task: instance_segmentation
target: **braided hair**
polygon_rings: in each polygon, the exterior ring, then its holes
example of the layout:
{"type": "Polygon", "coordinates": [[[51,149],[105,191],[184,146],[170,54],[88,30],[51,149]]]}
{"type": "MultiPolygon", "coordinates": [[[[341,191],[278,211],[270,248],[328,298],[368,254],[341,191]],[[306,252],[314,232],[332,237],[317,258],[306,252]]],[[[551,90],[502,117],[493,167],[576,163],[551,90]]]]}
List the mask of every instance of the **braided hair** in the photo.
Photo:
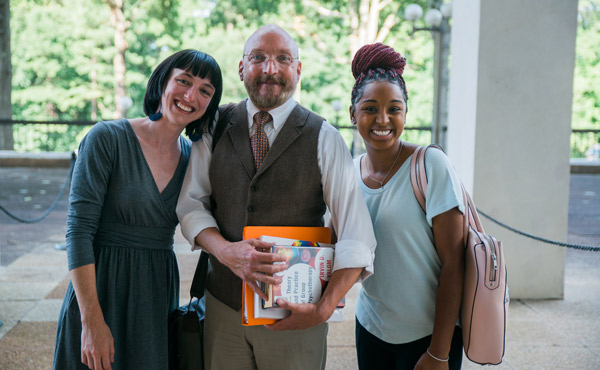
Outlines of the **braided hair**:
{"type": "Polygon", "coordinates": [[[351,101],[353,106],[359,101],[367,84],[374,81],[387,81],[396,84],[401,88],[405,101],[408,100],[407,92],[404,80],[402,76],[403,71],[406,64],[406,59],[391,47],[380,43],[363,45],[356,53],[352,62],[352,72],[355,79],[355,83],[352,90],[351,101]]]}

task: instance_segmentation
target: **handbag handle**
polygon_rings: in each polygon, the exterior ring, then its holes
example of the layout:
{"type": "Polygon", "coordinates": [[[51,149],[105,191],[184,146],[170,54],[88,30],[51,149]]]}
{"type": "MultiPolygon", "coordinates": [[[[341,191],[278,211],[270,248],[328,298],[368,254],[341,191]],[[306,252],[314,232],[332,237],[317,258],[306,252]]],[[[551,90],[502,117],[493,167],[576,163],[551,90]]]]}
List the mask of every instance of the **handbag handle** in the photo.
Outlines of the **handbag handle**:
{"type": "Polygon", "coordinates": [[[208,264],[209,254],[202,250],[199,259],[193,278],[190,289],[190,299],[195,297],[199,299],[203,297],[206,285],[207,276],[208,272],[208,264]]]}

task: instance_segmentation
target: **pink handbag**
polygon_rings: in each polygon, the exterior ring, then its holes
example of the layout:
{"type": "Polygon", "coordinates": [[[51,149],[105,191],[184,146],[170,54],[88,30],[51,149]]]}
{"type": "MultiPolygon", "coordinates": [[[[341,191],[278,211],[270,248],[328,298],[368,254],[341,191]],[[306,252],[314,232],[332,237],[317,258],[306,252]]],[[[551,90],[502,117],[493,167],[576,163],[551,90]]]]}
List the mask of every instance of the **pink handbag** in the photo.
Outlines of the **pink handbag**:
{"type": "MultiPolygon", "coordinates": [[[[491,236],[486,234],[480,222],[475,205],[461,183],[465,208],[463,232],[463,240],[465,247],[465,270],[463,298],[461,308],[461,322],[463,337],[464,352],[470,361],[483,365],[496,365],[501,363],[505,352],[505,341],[509,300],[506,272],[502,243],[491,236]]],[[[427,191],[427,177],[425,163],[425,153],[428,148],[432,147],[442,150],[438,145],[431,145],[427,147],[419,147],[413,154],[411,162],[411,181],[416,198],[425,213],[425,202],[427,191]]]]}

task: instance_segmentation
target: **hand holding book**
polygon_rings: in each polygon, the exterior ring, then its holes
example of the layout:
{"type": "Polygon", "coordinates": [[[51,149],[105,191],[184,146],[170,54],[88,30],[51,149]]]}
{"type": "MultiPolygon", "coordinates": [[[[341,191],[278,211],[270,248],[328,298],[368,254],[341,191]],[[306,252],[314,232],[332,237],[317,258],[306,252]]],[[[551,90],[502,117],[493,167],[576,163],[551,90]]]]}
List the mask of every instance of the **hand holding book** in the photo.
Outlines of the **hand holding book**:
{"type": "MultiPolygon", "coordinates": [[[[246,280],[243,285],[243,304],[242,325],[265,325],[274,323],[279,319],[279,323],[273,327],[273,329],[286,328],[292,329],[297,328],[313,326],[322,321],[319,313],[320,309],[316,306],[311,304],[303,304],[287,306],[292,309],[287,309],[276,307],[264,309],[262,306],[262,301],[257,293],[254,292],[246,280]]],[[[314,241],[320,243],[329,243],[331,239],[329,229],[324,227],[304,227],[272,226],[248,226],[244,228],[244,239],[249,240],[253,238],[259,238],[264,235],[272,235],[283,238],[289,238],[295,240],[305,240],[314,241]]],[[[337,302],[333,302],[333,310],[337,302]]],[[[342,298],[343,294],[338,300],[342,298]]]]}
{"type": "Polygon", "coordinates": [[[310,328],[323,323],[331,316],[331,313],[326,313],[320,305],[312,303],[292,303],[283,299],[278,299],[278,304],[280,308],[291,312],[291,314],[283,319],[279,320],[272,324],[265,325],[267,328],[275,330],[300,330],[310,328]]]}
{"type": "Polygon", "coordinates": [[[207,240],[202,245],[218,245],[218,248],[213,248],[208,252],[215,256],[219,261],[229,268],[236,275],[248,283],[248,287],[263,298],[267,298],[260,288],[261,283],[276,284],[280,283],[281,279],[272,275],[285,269],[287,266],[276,263],[285,261],[285,257],[274,254],[269,252],[273,244],[253,238],[236,242],[228,242],[218,234],[218,238],[207,240]]]}
{"type": "Polygon", "coordinates": [[[263,236],[261,240],[275,243],[272,249],[273,253],[285,255],[288,267],[285,271],[277,272],[274,276],[283,278],[281,284],[265,284],[264,287],[268,297],[263,303],[262,308],[277,307],[277,299],[282,298],[294,303],[317,303],[332,274],[334,251],[333,245],[295,240],[287,240],[263,236]]]}
{"type": "Polygon", "coordinates": [[[301,330],[316,326],[326,321],[342,321],[341,315],[334,315],[334,312],[340,313],[340,309],[335,308],[362,272],[362,268],[347,268],[337,270],[333,273],[325,291],[319,301],[315,304],[294,304],[280,301],[281,307],[291,311],[291,315],[278,321],[271,325],[267,325],[268,328],[274,330],[301,330]]]}

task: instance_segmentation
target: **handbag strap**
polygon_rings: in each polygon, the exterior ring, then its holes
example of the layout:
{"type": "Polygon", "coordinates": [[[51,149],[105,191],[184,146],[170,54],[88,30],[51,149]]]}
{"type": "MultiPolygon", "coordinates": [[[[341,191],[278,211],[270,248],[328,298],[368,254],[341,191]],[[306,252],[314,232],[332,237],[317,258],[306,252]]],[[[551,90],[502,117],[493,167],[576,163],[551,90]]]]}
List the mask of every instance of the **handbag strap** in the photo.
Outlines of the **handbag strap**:
{"type": "MultiPolygon", "coordinates": [[[[410,177],[411,183],[415,197],[424,213],[426,213],[427,176],[425,162],[425,153],[430,147],[444,151],[439,145],[432,144],[428,146],[419,146],[414,152],[411,160],[410,177]]],[[[472,200],[461,181],[460,184],[464,202],[463,229],[463,243],[466,247],[469,226],[478,231],[484,233],[476,208],[472,200]]]]}
{"type": "Polygon", "coordinates": [[[427,192],[427,183],[426,170],[421,171],[421,169],[425,164],[424,156],[426,148],[420,145],[415,151],[412,156],[411,160],[410,177],[412,187],[416,198],[420,206],[424,213],[426,213],[426,201],[425,197],[427,192]]]}
{"type": "Polygon", "coordinates": [[[199,259],[190,288],[190,295],[191,299],[195,297],[199,299],[203,297],[206,285],[207,276],[208,272],[208,260],[209,254],[203,251],[202,250],[199,259]]]}

